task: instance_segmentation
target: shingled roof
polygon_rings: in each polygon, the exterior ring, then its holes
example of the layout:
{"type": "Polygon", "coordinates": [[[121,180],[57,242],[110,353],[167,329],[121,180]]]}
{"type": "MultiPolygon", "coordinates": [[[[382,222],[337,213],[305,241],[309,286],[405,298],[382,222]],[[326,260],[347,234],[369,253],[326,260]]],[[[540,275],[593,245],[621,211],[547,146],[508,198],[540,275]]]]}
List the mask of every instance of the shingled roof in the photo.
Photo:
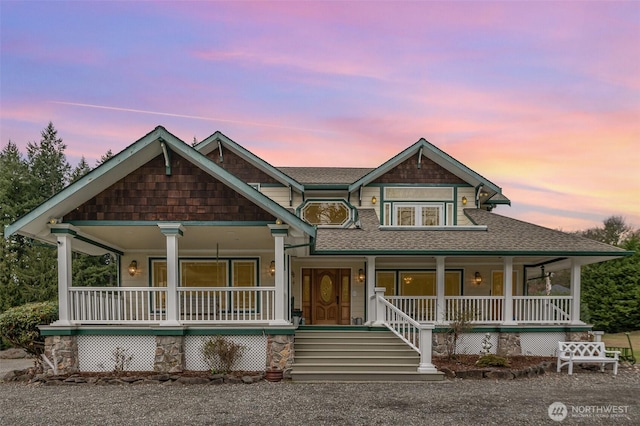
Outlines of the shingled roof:
{"type": "Polygon", "coordinates": [[[300,183],[308,185],[328,185],[343,184],[348,185],[358,180],[374,169],[370,168],[355,168],[333,167],[278,167],[279,170],[300,183]]]}
{"type": "Polygon", "coordinates": [[[315,253],[320,254],[415,254],[457,256],[482,255],[512,256],[521,255],[570,256],[624,256],[632,253],[622,249],[572,234],[550,229],[478,209],[465,209],[464,213],[476,226],[455,228],[449,227],[430,230],[424,229],[401,229],[393,227],[381,227],[375,211],[371,209],[360,209],[359,214],[360,228],[341,229],[329,228],[318,228],[315,246],[315,253]]]}

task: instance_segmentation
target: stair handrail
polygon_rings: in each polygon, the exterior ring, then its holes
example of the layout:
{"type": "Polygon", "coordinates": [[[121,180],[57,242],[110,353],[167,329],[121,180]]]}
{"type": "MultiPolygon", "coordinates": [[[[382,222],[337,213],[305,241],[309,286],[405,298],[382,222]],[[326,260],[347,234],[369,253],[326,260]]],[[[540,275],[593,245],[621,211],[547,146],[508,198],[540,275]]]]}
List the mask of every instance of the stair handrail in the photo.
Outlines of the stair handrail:
{"type": "Polygon", "coordinates": [[[420,363],[417,370],[419,373],[432,374],[438,374],[437,369],[432,363],[432,331],[434,328],[434,324],[429,324],[419,323],[410,316],[392,304],[384,298],[385,287],[375,287],[375,292],[377,315],[376,323],[383,325],[396,335],[409,346],[420,354],[420,363]]]}

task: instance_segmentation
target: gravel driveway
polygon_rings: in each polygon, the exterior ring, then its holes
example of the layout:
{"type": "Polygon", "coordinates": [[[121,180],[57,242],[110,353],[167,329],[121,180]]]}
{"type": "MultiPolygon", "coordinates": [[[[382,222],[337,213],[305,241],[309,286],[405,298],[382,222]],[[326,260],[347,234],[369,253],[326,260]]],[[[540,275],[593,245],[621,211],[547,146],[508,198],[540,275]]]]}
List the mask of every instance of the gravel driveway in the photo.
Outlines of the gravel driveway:
{"type": "Polygon", "coordinates": [[[480,424],[556,424],[549,418],[548,409],[553,402],[561,402],[567,406],[568,415],[562,424],[640,424],[640,370],[623,368],[616,377],[609,373],[583,372],[572,375],[551,373],[540,377],[505,381],[481,380],[447,380],[443,382],[409,383],[357,383],[301,384],[289,382],[273,383],[266,382],[250,385],[110,385],[106,386],[88,385],[43,386],[14,383],[0,384],[0,425],[193,425],[204,424],[227,425],[331,425],[338,424],[361,425],[420,425],[443,424],[453,425],[480,424]],[[605,412],[616,411],[616,418],[605,412]]]}

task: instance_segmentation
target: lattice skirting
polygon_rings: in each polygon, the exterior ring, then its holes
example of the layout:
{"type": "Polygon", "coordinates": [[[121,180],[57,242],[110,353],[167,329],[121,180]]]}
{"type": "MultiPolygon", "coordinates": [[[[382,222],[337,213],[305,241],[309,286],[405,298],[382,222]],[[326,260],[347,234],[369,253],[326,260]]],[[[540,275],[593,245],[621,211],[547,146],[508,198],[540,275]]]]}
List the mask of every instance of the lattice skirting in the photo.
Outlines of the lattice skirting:
{"type": "Polygon", "coordinates": [[[114,371],[118,365],[125,371],[153,371],[156,347],[155,336],[123,335],[112,336],[108,335],[82,335],[77,338],[79,368],[81,372],[93,372],[114,371]]]}
{"type": "MultiPolygon", "coordinates": [[[[261,335],[231,335],[223,337],[245,347],[242,358],[234,365],[234,370],[255,371],[264,371],[266,364],[267,340],[267,336],[261,335]]],[[[187,370],[202,371],[210,369],[203,356],[202,349],[206,341],[214,336],[186,336],[184,344],[185,350],[185,367],[187,370]]]]}
{"type": "Polygon", "coordinates": [[[557,348],[560,341],[566,341],[566,336],[565,332],[540,332],[536,333],[521,333],[520,336],[522,352],[523,355],[552,356],[556,355],[557,348]]]}
{"type": "MultiPolygon", "coordinates": [[[[479,354],[482,349],[482,342],[486,335],[486,333],[467,333],[459,336],[456,348],[457,353],[462,354],[479,354]]],[[[495,354],[498,346],[498,333],[490,333],[490,337],[489,341],[492,346],[489,352],[495,354]]]]}

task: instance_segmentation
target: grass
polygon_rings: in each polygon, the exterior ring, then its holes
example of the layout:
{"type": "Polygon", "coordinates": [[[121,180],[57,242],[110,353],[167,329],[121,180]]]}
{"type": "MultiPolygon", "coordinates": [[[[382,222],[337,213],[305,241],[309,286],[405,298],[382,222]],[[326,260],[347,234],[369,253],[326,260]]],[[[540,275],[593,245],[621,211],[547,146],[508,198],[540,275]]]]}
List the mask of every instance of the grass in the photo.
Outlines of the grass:
{"type": "MultiPolygon", "coordinates": [[[[630,347],[625,333],[621,333],[609,334],[605,333],[602,337],[602,339],[606,346],[623,347],[630,347]]],[[[631,342],[634,350],[633,352],[636,359],[639,364],[640,362],[640,330],[636,330],[631,332],[630,333],[631,342]]]]}

